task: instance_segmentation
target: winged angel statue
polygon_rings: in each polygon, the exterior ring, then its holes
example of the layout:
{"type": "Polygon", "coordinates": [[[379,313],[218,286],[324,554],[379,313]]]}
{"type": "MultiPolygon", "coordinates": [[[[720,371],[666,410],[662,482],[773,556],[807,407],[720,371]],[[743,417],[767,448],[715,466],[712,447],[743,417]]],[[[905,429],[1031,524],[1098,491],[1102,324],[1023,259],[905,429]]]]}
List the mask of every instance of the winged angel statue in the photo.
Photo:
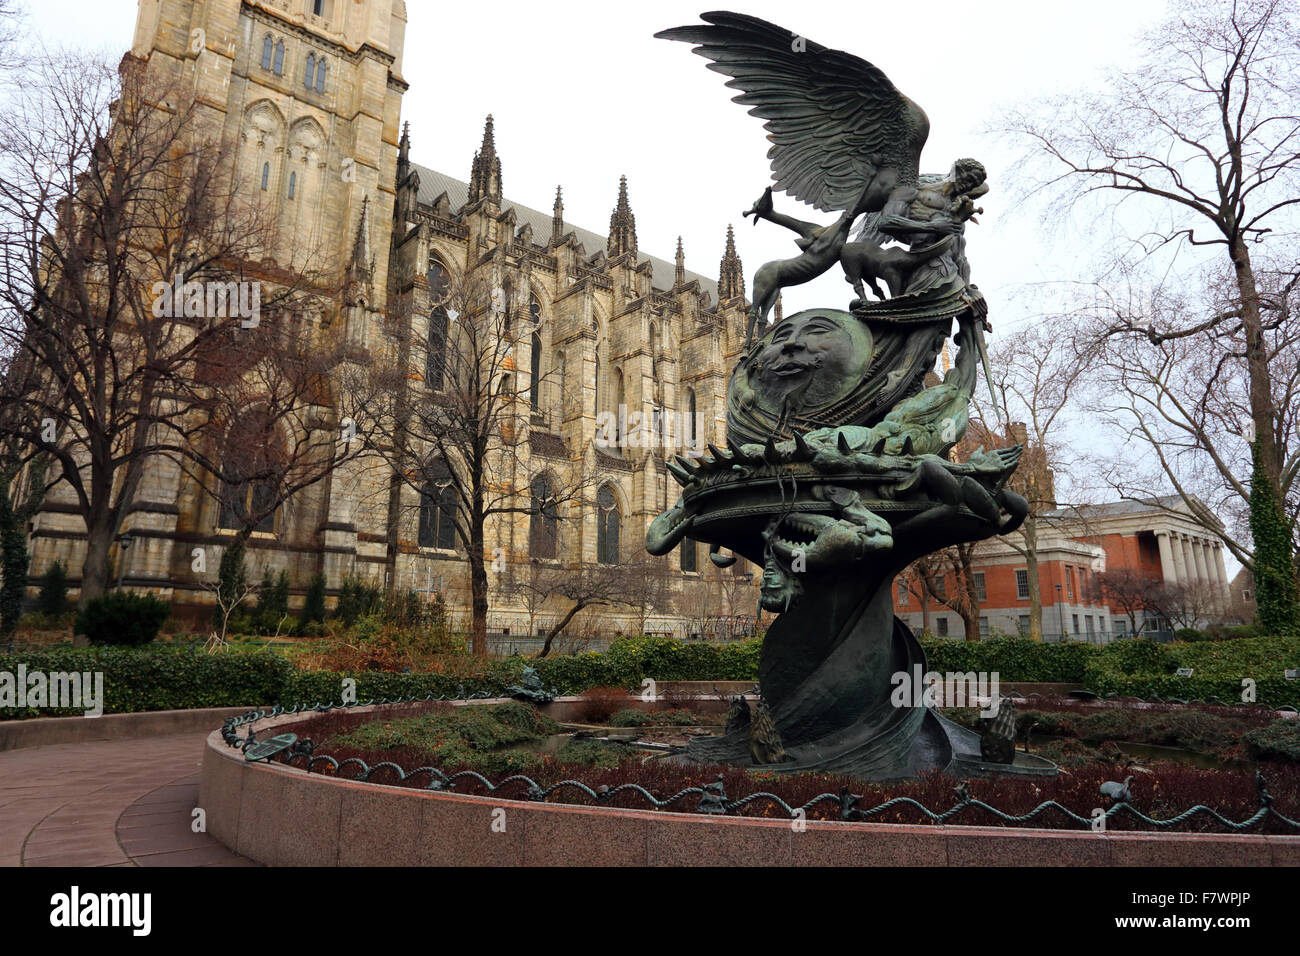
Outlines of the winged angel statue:
{"type": "Polygon", "coordinates": [[[752,347],[756,327],[763,327],[781,289],[808,282],[840,263],[858,296],[850,307],[879,317],[933,318],[967,308],[976,309],[983,325],[987,310],[970,280],[964,241],[964,225],[982,211],[974,201],[988,191],[984,166],[972,159],[957,159],[947,175],[920,175],[920,156],[930,128],[923,109],[900,91],[878,67],[846,52],[830,49],[756,17],[728,12],[703,13],[705,23],[662,30],[656,37],[695,43],[694,52],[712,61],[708,68],[731,77],[725,85],[743,91],[733,99],[764,120],[772,144],[768,153],[776,185],[795,198],[826,212],[842,211],[839,220],[822,226],[775,212],[770,186],[746,214],[796,231],[800,256],[764,264],[755,274],[745,348],[752,347]],[[892,303],[866,301],[864,279],[880,301],[886,299],[878,280],[888,285],[892,303]],[[855,241],[849,241],[850,229],[863,216],[855,241]]]}
{"type": "Polygon", "coordinates": [[[775,186],[838,219],[825,226],[776,212],[769,187],[747,213],[795,232],[800,255],[756,270],[746,347],[731,375],[726,402],[726,449],[709,443],[707,455],[665,463],[683,492],[647,529],[646,549],[664,555],[686,539],[709,545],[712,563],[726,568],[740,556],[760,567],[759,607],[777,615],[764,634],[758,676],[769,719],[732,727],[720,737],[696,738],[674,760],[852,774],[872,781],[908,777],[928,769],[1050,775],[1052,762],[1020,752],[985,754],[979,735],[947,720],[934,708],[895,697],[894,675],[925,672],[925,650],[893,611],[894,578],[920,556],[1014,531],[1028,514],[1028,502],[1006,486],[1022,455],[1020,446],[949,456],[966,431],[988,311],[970,280],[963,235],[987,189],[982,165],[959,158],[946,175],[921,176],[918,162],[929,131],[926,114],[875,66],[750,16],[714,11],[701,24],[665,30],[659,37],[690,42],[740,93],[734,98],[766,122],[775,186]],[[839,263],[858,296],[849,310],[812,307],[765,328],[779,289],[812,280],[839,263]],[[926,381],[956,322],[957,355],[940,382],[926,381]]]}

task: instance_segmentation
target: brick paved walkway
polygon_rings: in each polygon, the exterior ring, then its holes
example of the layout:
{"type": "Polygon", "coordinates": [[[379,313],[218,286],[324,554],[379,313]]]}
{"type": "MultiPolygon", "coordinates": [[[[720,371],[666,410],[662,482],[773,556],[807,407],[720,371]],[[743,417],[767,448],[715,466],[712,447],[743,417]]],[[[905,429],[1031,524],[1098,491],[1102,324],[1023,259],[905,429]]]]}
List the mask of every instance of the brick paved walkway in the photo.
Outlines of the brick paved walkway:
{"type": "Polygon", "coordinates": [[[230,851],[208,835],[191,831],[192,812],[198,797],[201,757],[206,734],[192,734],[59,745],[0,752],[0,866],[248,866],[256,864],[230,851]]]}

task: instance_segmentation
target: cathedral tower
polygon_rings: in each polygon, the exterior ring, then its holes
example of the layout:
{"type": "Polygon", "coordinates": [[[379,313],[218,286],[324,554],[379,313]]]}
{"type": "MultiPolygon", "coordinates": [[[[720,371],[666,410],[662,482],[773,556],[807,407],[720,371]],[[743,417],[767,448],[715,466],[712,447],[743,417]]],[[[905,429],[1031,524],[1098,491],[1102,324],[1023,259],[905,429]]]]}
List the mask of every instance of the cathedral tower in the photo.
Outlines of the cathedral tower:
{"type": "MultiPolygon", "coordinates": [[[[279,238],[268,258],[278,266],[340,278],[351,260],[357,230],[367,199],[374,208],[392,209],[398,148],[401,101],[407,85],[400,74],[407,12],[401,0],[140,0],[131,56],[144,62],[152,76],[169,87],[193,92],[200,105],[199,123],[228,146],[239,186],[272,210],[279,238]]],[[[375,290],[386,289],[389,236],[383,219],[370,215],[375,290]]],[[[345,303],[339,301],[320,321],[331,322],[345,303]]]]}

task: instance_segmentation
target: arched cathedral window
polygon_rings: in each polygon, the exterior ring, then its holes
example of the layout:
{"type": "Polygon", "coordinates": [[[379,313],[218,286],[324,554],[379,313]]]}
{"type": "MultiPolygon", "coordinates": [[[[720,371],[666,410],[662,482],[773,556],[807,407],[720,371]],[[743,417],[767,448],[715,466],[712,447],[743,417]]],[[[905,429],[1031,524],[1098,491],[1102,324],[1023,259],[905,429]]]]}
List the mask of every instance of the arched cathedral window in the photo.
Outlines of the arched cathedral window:
{"type": "Polygon", "coordinates": [[[602,485],[597,494],[597,561],[601,564],[617,564],[619,560],[619,538],[621,518],[616,498],[610,485],[602,485]]]}
{"type": "Polygon", "coordinates": [[[242,531],[274,532],[280,484],[285,465],[285,449],[275,424],[263,410],[248,411],[233,422],[227,433],[221,459],[218,528],[242,531]]]}
{"type": "Polygon", "coordinates": [[[304,84],[307,89],[312,89],[314,82],[316,58],[314,53],[309,53],[307,57],[304,78],[304,84]]]}
{"type": "Polygon", "coordinates": [[[617,447],[622,447],[627,437],[623,430],[627,419],[623,411],[625,404],[625,396],[624,377],[621,369],[615,368],[613,372],[613,401],[614,405],[613,412],[615,425],[614,442],[617,447]]]}
{"type": "Polygon", "coordinates": [[[529,532],[530,555],[535,558],[554,559],[557,554],[558,514],[554,491],[549,478],[540,474],[531,481],[531,498],[529,532]]]}
{"type": "Polygon", "coordinates": [[[272,66],[273,50],[273,41],[271,35],[267,34],[264,38],[261,59],[261,66],[263,69],[270,70],[272,66]]]}
{"type": "Polygon", "coordinates": [[[688,444],[693,446],[697,440],[696,428],[697,406],[696,394],[694,390],[687,388],[687,413],[684,425],[684,435],[688,444]]]}
{"type": "Polygon", "coordinates": [[[316,68],[315,84],[315,88],[318,93],[325,93],[326,75],[327,66],[326,61],[323,57],[318,60],[316,68]]]}
{"type": "Polygon", "coordinates": [[[277,40],[275,45],[272,70],[276,75],[283,75],[285,48],[284,40],[277,40]]]}
{"type": "Polygon", "coordinates": [[[435,390],[443,388],[445,383],[447,338],[449,326],[449,318],[444,303],[447,293],[449,282],[447,270],[438,259],[430,257],[427,278],[433,307],[430,315],[426,353],[425,381],[428,387],[435,390]]]}
{"type": "Polygon", "coordinates": [[[689,538],[683,538],[679,545],[680,555],[680,569],[684,572],[697,572],[698,570],[696,542],[689,538]]]}
{"type": "Polygon", "coordinates": [[[532,412],[536,413],[540,411],[540,399],[542,356],[542,340],[539,332],[534,330],[530,340],[531,350],[530,363],[530,405],[532,412]]]}
{"type": "Polygon", "coordinates": [[[418,545],[422,547],[455,550],[456,546],[455,520],[457,511],[457,498],[455,489],[451,482],[451,473],[444,460],[438,459],[431,464],[428,477],[421,490],[418,535],[418,545]]]}
{"type": "Polygon", "coordinates": [[[269,186],[270,167],[269,162],[263,164],[261,179],[261,190],[266,191],[269,186]]]}

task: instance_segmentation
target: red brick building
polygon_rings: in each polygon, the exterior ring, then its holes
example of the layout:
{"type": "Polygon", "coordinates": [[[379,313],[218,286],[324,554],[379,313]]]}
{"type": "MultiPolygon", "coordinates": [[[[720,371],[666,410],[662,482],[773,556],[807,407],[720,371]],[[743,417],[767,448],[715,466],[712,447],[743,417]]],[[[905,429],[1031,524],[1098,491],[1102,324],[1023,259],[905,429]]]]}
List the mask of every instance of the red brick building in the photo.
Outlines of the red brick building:
{"type": "MultiPolygon", "coordinates": [[[[1086,640],[1101,643],[1132,632],[1132,624],[1124,609],[1105,599],[1096,577],[1107,570],[1131,569],[1149,581],[1210,587],[1227,602],[1229,582],[1226,575],[1221,538],[1207,532],[1178,496],[1169,496],[1147,502],[1125,501],[1068,509],[1052,509],[1039,514],[1037,556],[1044,640],[1086,640]]],[[[1019,533],[977,544],[973,562],[981,635],[1029,633],[1030,590],[1022,537],[1019,533]]],[[[895,613],[917,632],[926,629],[938,636],[965,637],[963,619],[953,608],[924,595],[919,584],[900,577],[894,596],[895,613]]],[[[1162,625],[1149,610],[1139,628],[1155,630],[1162,625]]],[[[959,584],[950,571],[943,584],[946,593],[959,584]]]]}

